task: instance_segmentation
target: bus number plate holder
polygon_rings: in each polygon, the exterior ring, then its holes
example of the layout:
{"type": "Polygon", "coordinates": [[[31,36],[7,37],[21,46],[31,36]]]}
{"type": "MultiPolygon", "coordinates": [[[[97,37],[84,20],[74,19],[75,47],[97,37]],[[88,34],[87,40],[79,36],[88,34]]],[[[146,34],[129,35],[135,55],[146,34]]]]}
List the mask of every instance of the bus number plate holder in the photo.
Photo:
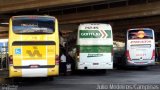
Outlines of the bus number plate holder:
{"type": "Polygon", "coordinates": [[[30,68],[38,68],[40,66],[38,65],[30,65],[30,68]]]}
{"type": "Polygon", "coordinates": [[[99,63],[93,63],[93,65],[99,65],[99,63]]]}

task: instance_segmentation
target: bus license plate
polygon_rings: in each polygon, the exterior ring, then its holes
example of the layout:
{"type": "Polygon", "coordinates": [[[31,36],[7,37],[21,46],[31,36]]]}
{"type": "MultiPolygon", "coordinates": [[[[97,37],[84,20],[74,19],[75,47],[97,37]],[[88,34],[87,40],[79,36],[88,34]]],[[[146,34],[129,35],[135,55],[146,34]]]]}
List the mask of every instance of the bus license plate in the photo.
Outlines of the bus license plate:
{"type": "Polygon", "coordinates": [[[40,66],[38,65],[30,65],[30,68],[38,68],[40,66]]]}
{"type": "Polygon", "coordinates": [[[93,65],[98,65],[100,63],[93,63],[93,65]]]}

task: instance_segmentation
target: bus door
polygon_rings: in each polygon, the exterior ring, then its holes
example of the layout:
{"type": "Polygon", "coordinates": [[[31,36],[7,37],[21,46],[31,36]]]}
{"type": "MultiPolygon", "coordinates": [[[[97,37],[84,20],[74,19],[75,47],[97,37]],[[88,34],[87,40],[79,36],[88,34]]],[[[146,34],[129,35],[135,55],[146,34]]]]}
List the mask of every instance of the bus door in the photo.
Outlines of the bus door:
{"type": "Polygon", "coordinates": [[[8,78],[9,75],[8,68],[9,70],[8,65],[8,42],[0,42],[0,78],[8,78]]]}
{"type": "Polygon", "coordinates": [[[6,42],[0,42],[0,69],[3,70],[7,70],[8,68],[8,43],[6,42]]]}

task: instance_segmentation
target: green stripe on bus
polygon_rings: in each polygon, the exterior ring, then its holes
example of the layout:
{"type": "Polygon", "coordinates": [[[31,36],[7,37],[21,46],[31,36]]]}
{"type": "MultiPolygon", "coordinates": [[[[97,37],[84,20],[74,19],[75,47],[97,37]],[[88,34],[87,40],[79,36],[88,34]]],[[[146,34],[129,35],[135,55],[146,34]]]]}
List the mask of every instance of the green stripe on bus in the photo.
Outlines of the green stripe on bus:
{"type": "Polygon", "coordinates": [[[79,46],[80,52],[81,53],[111,53],[112,51],[112,47],[114,46],[110,45],[92,45],[90,46],[79,46]]]}
{"type": "Polygon", "coordinates": [[[111,30],[80,30],[79,37],[82,38],[111,38],[111,30]]]}

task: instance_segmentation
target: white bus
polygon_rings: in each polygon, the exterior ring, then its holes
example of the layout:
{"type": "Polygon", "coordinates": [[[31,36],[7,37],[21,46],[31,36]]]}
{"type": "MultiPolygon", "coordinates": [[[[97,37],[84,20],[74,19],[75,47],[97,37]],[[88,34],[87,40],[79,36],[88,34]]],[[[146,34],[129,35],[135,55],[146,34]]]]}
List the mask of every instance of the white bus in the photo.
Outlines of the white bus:
{"type": "Polygon", "coordinates": [[[97,69],[104,70],[109,69],[113,69],[113,58],[112,54],[113,48],[113,42],[112,29],[110,25],[109,24],[91,23],[88,23],[84,24],[80,24],[78,29],[77,46],[77,53],[76,66],[78,70],[81,70],[86,69],[84,70],[94,69],[92,70],[97,69]]]}
{"type": "Polygon", "coordinates": [[[127,66],[143,66],[154,65],[155,63],[155,40],[154,33],[153,29],[147,28],[136,28],[134,29],[130,29],[127,31],[126,50],[126,62],[127,66]]]}

